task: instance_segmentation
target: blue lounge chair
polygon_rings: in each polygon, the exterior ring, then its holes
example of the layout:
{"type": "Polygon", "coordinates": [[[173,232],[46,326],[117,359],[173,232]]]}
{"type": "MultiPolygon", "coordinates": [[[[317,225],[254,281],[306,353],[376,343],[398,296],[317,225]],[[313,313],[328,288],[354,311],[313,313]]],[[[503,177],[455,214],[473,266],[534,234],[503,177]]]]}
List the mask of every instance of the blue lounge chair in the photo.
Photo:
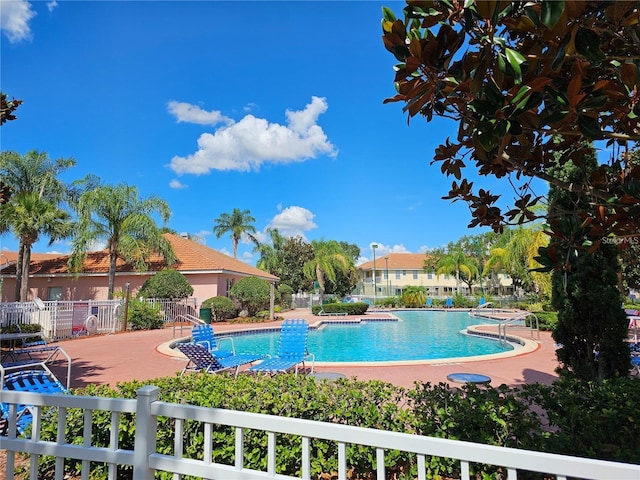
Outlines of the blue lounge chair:
{"type": "Polygon", "coordinates": [[[452,298],[449,297],[446,299],[445,308],[452,308],[453,305],[452,298]]]}
{"type": "Polygon", "coordinates": [[[479,300],[479,302],[478,306],[480,306],[484,305],[486,301],[485,297],[481,297],[479,300]]]}
{"type": "Polygon", "coordinates": [[[209,373],[216,373],[230,370],[234,370],[234,376],[237,376],[240,367],[244,365],[250,364],[266,357],[264,355],[240,354],[219,358],[205,348],[202,344],[190,343],[179,343],[176,347],[186,356],[189,361],[182,370],[180,375],[190,371],[201,371],[209,373]]]}
{"type": "Polygon", "coordinates": [[[300,364],[304,367],[306,361],[311,361],[311,369],[310,373],[313,373],[315,359],[314,355],[309,353],[307,349],[307,345],[309,326],[306,320],[302,319],[290,319],[284,321],[281,326],[279,349],[278,356],[265,359],[260,363],[248,369],[252,372],[265,372],[270,374],[274,374],[280,372],[285,372],[294,368],[297,375],[300,364]]]}
{"type": "Polygon", "coordinates": [[[431,297],[428,297],[426,301],[425,305],[427,308],[431,308],[433,305],[433,301],[431,297]]]}
{"type": "MultiPolygon", "coordinates": [[[[25,370],[9,374],[4,377],[3,389],[24,392],[51,394],[64,394],[69,392],[49,370],[25,370]]],[[[33,407],[28,405],[17,405],[16,428],[18,434],[22,434],[30,425],[33,417],[32,410],[33,407]]],[[[10,413],[10,409],[8,404],[2,403],[0,407],[2,418],[8,421],[10,413]]]]}
{"type": "Polygon", "coordinates": [[[215,335],[213,328],[210,324],[197,324],[192,329],[192,339],[193,343],[200,344],[204,346],[209,352],[215,355],[218,359],[230,356],[235,354],[235,349],[232,337],[224,336],[226,337],[220,337],[215,335]],[[230,341],[230,349],[221,349],[220,345],[224,341],[230,341]]]}

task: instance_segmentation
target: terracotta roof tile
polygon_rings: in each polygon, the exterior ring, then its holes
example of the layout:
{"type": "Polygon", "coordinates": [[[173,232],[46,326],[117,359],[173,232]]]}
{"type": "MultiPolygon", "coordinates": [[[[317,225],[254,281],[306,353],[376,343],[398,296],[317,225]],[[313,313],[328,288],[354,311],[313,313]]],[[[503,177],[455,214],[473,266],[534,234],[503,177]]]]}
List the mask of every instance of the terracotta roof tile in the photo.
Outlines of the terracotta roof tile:
{"type": "MultiPolygon", "coordinates": [[[[173,267],[181,272],[220,271],[255,276],[271,280],[277,280],[277,277],[201,244],[174,234],[165,233],[163,236],[170,242],[178,260],[173,267]]],[[[69,255],[32,254],[29,274],[52,275],[69,273],[67,265],[69,255]]],[[[109,258],[107,250],[88,252],[84,264],[83,273],[107,273],[109,269],[109,258]]],[[[147,263],[149,272],[159,271],[164,267],[160,257],[155,254],[147,263]]],[[[116,268],[118,272],[126,272],[135,270],[132,265],[118,259],[116,268]]],[[[3,270],[3,274],[15,274],[15,265],[8,265],[3,270]]],[[[13,263],[17,257],[17,252],[2,252],[13,263]]]]}
{"type": "MultiPolygon", "coordinates": [[[[390,253],[376,258],[376,270],[382,270],[387,268],[387,263],[384,258],[388,258],[388,269],[397,270],[403,269],[408,270],[422,270],[423,268],[426,257],[426,253],[390,253]]],[[[358,266],[358,270],[373,270],[373,260],[372,260],[358,266]]]]}

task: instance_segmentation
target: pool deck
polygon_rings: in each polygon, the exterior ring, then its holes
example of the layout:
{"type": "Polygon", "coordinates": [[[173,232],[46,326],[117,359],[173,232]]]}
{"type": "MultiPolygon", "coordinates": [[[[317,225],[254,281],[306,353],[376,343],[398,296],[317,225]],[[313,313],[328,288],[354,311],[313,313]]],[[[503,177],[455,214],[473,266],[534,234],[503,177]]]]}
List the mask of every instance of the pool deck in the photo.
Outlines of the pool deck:
{"type": "MultiPolygon", "coordinates": [[[[530,332],[514,327],[509,329],[508,333],[528,340],[525,348],[506,357],[502,354],[468,359],[454,359],[376,364],[340,364],[316,363],[316,371],[341,373],[350,378],[355,376],[360,380],[380,380],[408,388],[412,387],[414,382],[449,383],[446,376],[455,373],[470,373],[490,376],[493,387],[502,384],[513,385],[538,382],[549,384],[557,378],[555,371],[558,365],[555,353],[555,344],[549,332],[540,332],[540,338],[530,339],[530,332]]],[[[190,335],[190,329],[186,328],[181,332],[169,327],[160,330],[140,331],[93,336],[62,341],[57,343],[68,353],[72,360],[71,387],[80,387],[91,384],[108,384],[114,386],[119,382],[134,380],[146,381],[178,373],[186,363],[186,359],[178,352],[167,348],[169,344],[179,338],[190,335]]],[[[322,317],[314,316],[305,308],[278,315],[284,318],[306,318],[312,326],[319,321],[325,322],[390,317],[390,312],[372,311],[363,316],[322,317]]],[[[214,324],[216,334],[242,329],[279,328],[280,322],[269,322],[258,324],[214,324]]],[[[65,377],[63,370],[57,365],[53,372],[65,377]]],[[[497,327],[493,325],[482,328],[491,332],[497,332],[497,327]]],[[[482,319],[478,319],[478,324],[483,324],[482,319]]]]}

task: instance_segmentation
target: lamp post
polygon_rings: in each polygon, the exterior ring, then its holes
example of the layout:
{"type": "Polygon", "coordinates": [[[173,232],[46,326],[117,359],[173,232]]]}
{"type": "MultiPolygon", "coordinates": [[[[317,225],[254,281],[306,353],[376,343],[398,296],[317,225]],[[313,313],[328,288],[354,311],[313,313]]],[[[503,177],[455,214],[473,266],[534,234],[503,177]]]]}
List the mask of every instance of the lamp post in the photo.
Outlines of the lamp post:
{"type": "Polygon", "coordinates": [[[387,297],[390,297],[390,281],[388,265],[388,256],[386,256],[384,257],[386,269],[387,285],[387,297]]]}
{"type": "Polygon", "coordinates": [[[373,251],[373,284],[374,288],[373,297],[373,305],[375,308],[377,291],[376,274],[376,250],[378,246],[377,244],[373,243],[371,247],[373,251]]]}

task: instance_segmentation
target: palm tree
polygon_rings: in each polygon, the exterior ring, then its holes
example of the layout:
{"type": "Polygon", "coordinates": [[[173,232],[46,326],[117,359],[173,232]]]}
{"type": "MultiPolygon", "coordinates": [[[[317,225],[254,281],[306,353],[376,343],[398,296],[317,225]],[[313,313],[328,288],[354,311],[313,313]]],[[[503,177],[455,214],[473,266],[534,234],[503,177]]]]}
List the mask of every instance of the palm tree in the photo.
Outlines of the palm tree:
{"type": "Polygon", "coordinates": [[[59,179],[58,175],[68,168],[75,165],[75,160],[60,158],[52,161],[46,153],[33,150],[23,156],[15,152],[7,151],[0,153],[0,177],[3,183],[11,188],[12,197],[10,201],[2,205],[2,218],[0,222],[0,233],[12,230],[19,240],[18,261],[16,276],[16,301],[27,301],[28,281],[31,247],[41,234],[48,235],[51,243],[70,235],[69,215],[60,208],[61,203],[67,199],[71,190],[66,184],[59,179]]]}
{"type": "Polygon", "coordinates": [[[78,223],[73,242],[72,253],[69,260],[70,268],[78,273],[82,267],[88,249],[100,241],[105,241],[109,256],[109,270],[108,299],[113,297],[117,259],[120,258],[132,264],[139,270],[146,268],[149,257],[154,253],[161,255],[166,265],[171,265],[176,259],[170,244],[162,235],[162,231],[150,215],[158,213],[164,222],[168,221],[171,214],[168,204],[157,196],[139,200],[137,187],[121,184],[115,186],[105,185],[85,192],[80,196],[78,204],[78,223]]]}
{"type": "Polygon", "coordinates": [[[520,226],[506,233],[507,239],[503,245],[492,249],[485,266],[485,272],[492,271],[502,271],[509,275],[512,279],[514,287],[519,287],[532,292],[540,293],[549,297],[551,293],[551,278],[549,274],[531,271],[532,269],[539,268],[540,264],[534,259],[538,254],[538,248],[548,245],[548,237],[544,232],[542,223],[535,223],[525,227],[520,226]]]}
{"type": "Polygon", "coordinates": [[[19,246],[16,270],[16,278],[15,301],[24,302],[28,300],[28,277],[32,245],[39,240],[41,234],[48,236],[50,240],[49,246],[57,240],[69,237],[73,230],[73,224],[68,213],[60,208],[54,203],[41,197],[36,192],[26,192],[12,196],[11,201],[2,206],[1,210],[0,231],[10,230],[19,240],[19,246]]]}
{"type": "Polygon", "coordinates": [[[214,219],[214,224],[213,231],[218,239],[227,233],[231,233],[233,249],[233,256],[237,259],[237,246],[243,235],[247,236],[254,244],[259,245],[257,238],[255,237],[256,231],[254,226],[255,218],[251,215],[249,210],[241,210],[235,207],[231,214],[226,213],[222,213],[219,218],[214,219]]]}
{"type": "Polygon", "coordinates": [[[436,273],[438,276],[442,274],[455,274],[456,278],[456,293],[460,293],[460,275],[462,271],[469,280],[475,275],[478,276],[478,270],[474,260],[467,255],[463,250],[454,246],[449,248],[447,253],[441,257],[436,266],[437,268],[436,273]]]}
{"type": "Polygon", "coordinates": [[[286,243],[287,239],[279,233],[278,229],[267,228],[267,230],[272,244],[264,243],[255,246],[255,248],[260,254],[260,258],[256,264],[257,268],[261,269],[278,276],[280,272],[280,265],[281,253],[286,243]]]}
{"type": "Polygon", "coordinates": [[[338,242],[334,241],[312,241],[312,245],[314,258],[303,265],[303,270],[308,279],[317,280],[320,291],[320,297],[321,303],[326,287],[325,278],[334,283],[336,282],[336,271],[339,270],[345,272],[349,270],[350,264],[349,260],[338,242]]]}

